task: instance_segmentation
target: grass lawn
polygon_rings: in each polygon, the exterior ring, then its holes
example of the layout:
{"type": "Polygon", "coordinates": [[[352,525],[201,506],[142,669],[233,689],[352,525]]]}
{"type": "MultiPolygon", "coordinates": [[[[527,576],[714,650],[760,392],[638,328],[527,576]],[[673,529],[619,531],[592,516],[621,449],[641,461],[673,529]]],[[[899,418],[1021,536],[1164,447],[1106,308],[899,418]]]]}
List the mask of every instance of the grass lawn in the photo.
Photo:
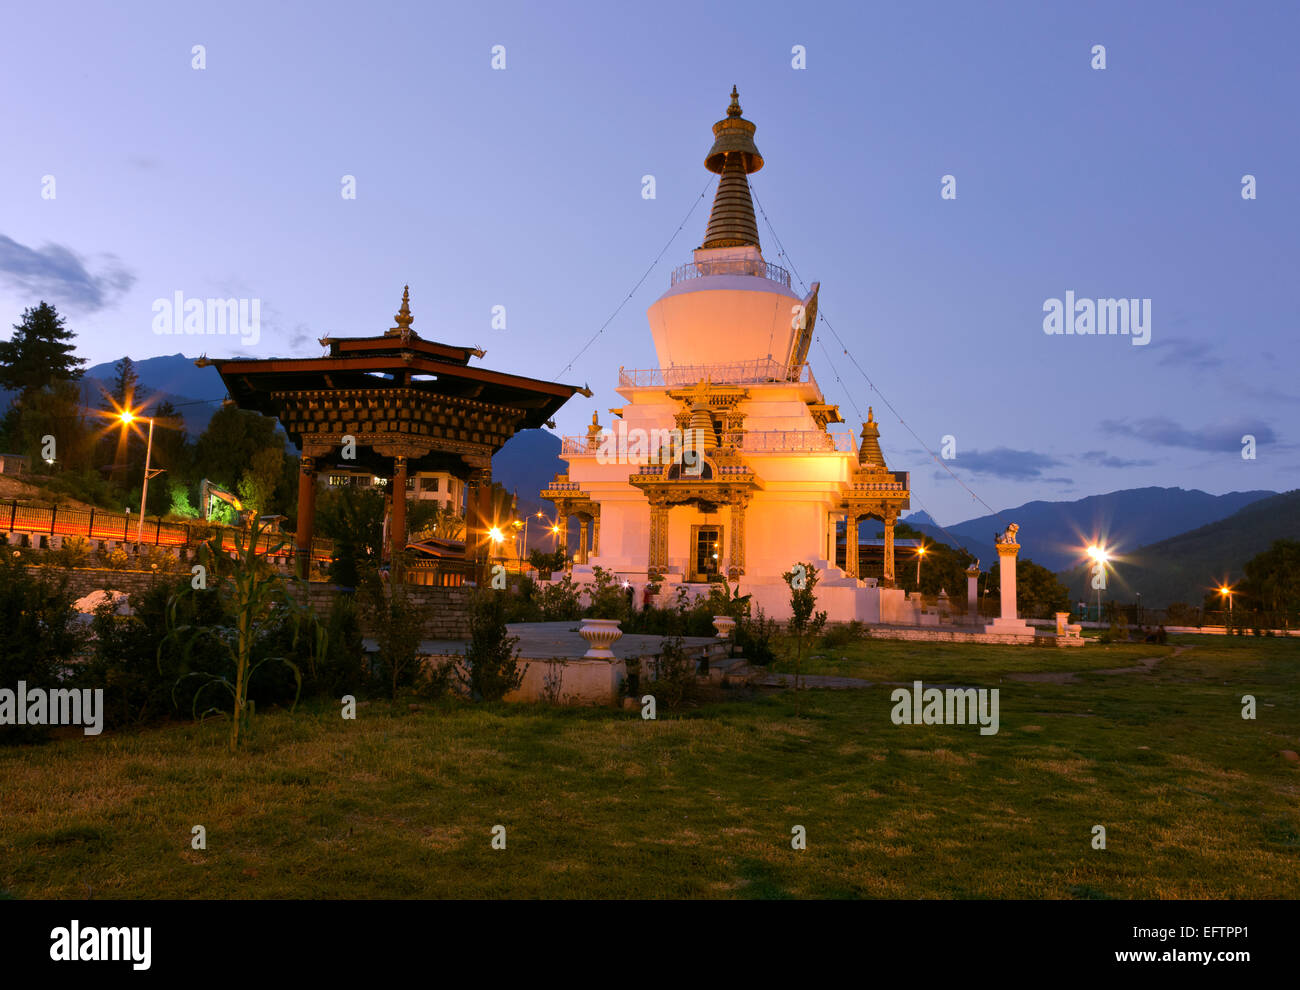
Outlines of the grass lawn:
{"type": "Polygon", "coordinates": [[[1300,897],[1300,768],[1279,757],[1280,750],[1300,750],[1300,643],[1190,636],[1174,641],[1191,649],[1134,645],[1062,650],[869,641],[826,652],[804,670],[891,681],[999,687],[1001,732],[981,737],[976,726],[894,726],[888,687],[804,693],[798,718],[789,692],[717,703],[643,722],[638,712],[426,704],[420,713],[374,701],[347,723],[331,705],[257,715],[248,751],[229,756],[224,723],[174,726],[0,751],[0,889],[21,898],[658,897],[1119,898],[1300,897]],[[1081,671],[1071,683],[1023,682],[1005,676],[1022,671],[1081,671]],[[1160,656],[1150,672],[1096,673],[1160,656]],[[207,827],[207,851],[189,848],[193,825],[207,827]],[[1258,719],[1242,720],[1241,695],[1257,698],[1258,719]],[[807,851],[790,849],[795,824],[807,828],[807,851]],[[492,827],[506,827],[507,849],[490,848],[492,827]],[[1095,824],[1106,826],[1106,850],[1091,846],[1095,824]]]}

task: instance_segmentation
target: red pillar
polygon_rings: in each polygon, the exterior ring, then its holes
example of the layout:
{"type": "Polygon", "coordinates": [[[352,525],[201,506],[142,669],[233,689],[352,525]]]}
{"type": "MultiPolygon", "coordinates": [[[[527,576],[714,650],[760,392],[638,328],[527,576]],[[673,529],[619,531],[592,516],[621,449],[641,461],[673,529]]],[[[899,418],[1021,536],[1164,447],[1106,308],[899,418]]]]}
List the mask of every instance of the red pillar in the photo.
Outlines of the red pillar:
{"type": "MultiPolygon", "coordinates": [[[[475,469],[471,474],[466,493],[466,515],[465,550],[466,560],[477,565],[485,561],[492,551],[489,532],[492,525],[491,512],[491,468],[475,469]]],[[[485,577],[485,568],[475,566],[476,579],[481,585],[485,577]]]]}
{"type": "Polygon", "coordinates": [[[309,573],[312,537],[313,533],[316,490],[316,465],[314,457],[303,455],[300,464],[297,528],[295,544],[296,548],[296,569],[299,577],[305,579],[309,573]]]}
{"type": "Polygon", "coordinates": [[[407,462],[405,457],[400,456],[395,458],[395,469],[393,477],[392,508],[390,531],[390,559],[395,565],[405,550],[407,544],[406,511],[407,462]]]}

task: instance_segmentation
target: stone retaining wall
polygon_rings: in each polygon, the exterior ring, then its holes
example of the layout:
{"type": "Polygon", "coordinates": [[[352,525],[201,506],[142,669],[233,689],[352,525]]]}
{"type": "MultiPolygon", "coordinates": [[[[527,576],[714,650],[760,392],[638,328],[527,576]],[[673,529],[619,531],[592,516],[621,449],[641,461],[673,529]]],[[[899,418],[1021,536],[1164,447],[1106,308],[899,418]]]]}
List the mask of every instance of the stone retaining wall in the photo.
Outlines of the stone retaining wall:
{"type": "MultiPolygon", "coordinates": [[[[407,594],[420,615],[422,638],[438,640],[469,639],[469,595],[473,589],[466,587],[406,586],[407,594]]],[[[154,581],[163,580],[181,582],[188,574],[180,571],[162,577],[151,571],[99,568],[38,567],[54,580],[66,579],[69,591],[77,600],[97,590],[109,589],[134,594],[146,591],[154,581]]],[[[309,587],[309,603],[323,621],[328,616],[335,598],[345,592],[337,586],[313,582],[309,587]]],[[[363,635],[374,637],[377,629],[364,598],[358,602],[363,635]]]]}

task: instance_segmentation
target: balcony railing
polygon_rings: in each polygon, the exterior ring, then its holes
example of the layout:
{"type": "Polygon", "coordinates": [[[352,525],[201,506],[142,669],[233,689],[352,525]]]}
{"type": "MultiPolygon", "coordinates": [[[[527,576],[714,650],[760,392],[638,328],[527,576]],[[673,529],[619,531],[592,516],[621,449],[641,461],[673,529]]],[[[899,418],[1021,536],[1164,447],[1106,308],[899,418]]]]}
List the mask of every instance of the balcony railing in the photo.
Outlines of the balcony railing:
{"type": "Polygon", "coordinates": [[[773,452],[830,452],[853,453],[853,435],[845,433],[827,433],[811,431],[751,431],[731,437],[741,451],[754,453],[773,452]]]}
{"type": "Polygon", "coordinates": [[[786,269],[765,261],[752,259],[722,259],[699,262],[689,262],[678,267],[671,273],[671,285],[675,286],[678,282],[706,276],[723,275],[741,275],[758,277],[782,284],[788,289],[791,283],[790,274],[786,269]]]}
{"type": "Polygon", "coordinates": [[[891,480],[874,482],[854,482],[853,491],[858,492],[902,492],[908,490],[909,478],[909,473],[900,471],[888,473],[891,480]]]}
{"type": "Polygon", "coordinates": [[[767,358],[749,361],[706,365],[674,365],[667,368],[637,369],[619,368],[619,387],[650,387],[673,388],[690,386],[707,378],[711,383],[722,384],[805,383],[816,384],[810,366],[805,363],[791,376],[787,364],[767,358]]]}

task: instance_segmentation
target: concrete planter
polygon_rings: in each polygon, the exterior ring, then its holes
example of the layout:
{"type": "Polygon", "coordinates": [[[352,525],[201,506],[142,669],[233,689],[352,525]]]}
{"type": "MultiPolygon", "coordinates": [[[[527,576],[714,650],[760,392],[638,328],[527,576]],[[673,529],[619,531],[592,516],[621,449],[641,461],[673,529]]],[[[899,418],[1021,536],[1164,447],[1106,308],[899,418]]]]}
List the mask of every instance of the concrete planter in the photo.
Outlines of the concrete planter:
{"type": "Polygon", "coordinates": [[[736,623],[734,618],[727,616],[713,616],[713,622],[715,626],[716,634],[719,639],[728,639],[733,633],[736,623]]]}
{"type": "Polygon", "coordinates": [[[591,646],[584,655],[584,659],[602,659],[611,660],[615,658],[609,647],[623,635],[619,626],[620,620],[584,618],[579,633],[591,646]]]}

